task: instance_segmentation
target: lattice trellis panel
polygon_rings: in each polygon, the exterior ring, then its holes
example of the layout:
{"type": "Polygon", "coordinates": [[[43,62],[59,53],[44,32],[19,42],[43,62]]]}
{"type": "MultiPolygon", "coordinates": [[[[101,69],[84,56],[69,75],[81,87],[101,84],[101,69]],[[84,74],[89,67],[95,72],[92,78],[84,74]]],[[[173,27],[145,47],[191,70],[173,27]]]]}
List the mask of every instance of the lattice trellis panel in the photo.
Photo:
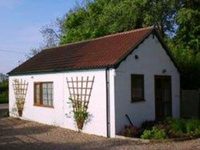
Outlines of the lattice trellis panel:
{"type": "Polygon", "coordinates": [[[16,79],[14,79],[12,84],[13,86],[15,96],[18,109],[23,109],[23,107],[25,100],[26,95],[28,87],[28,82],[25,82],[27,81],[20,79],[22,80],[16,79]]]}
{"type": "Polygon", "coordinates": [[[73,111],[76,111],[82,109],[82,111],[87,111],[88,106],[90,99],[92,90],[95,77],[94,76],[90,79],[88,75],[86,78],[82,77],[78,78],[79,77],[73,78],[67,78],[67,82],[70,98],[72,102],[73,111]]]}

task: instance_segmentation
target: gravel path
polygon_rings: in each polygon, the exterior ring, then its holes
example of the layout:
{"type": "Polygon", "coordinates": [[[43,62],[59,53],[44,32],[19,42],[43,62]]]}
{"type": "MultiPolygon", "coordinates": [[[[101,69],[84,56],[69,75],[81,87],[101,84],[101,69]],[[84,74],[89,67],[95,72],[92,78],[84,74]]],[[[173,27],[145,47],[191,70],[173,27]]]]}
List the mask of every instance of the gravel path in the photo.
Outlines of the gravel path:
{"type": "Polygon", "coordinates": [[[0,104],[0,109],[8,109],[8,104],[7,103],[5,104],[0,104]]]}
{"type": "Polygon", "coordinates": [[[181,142],[171,142],[155,143],[151,143],[145,144],[128,140],[116,139],[109,139],[101,137],[85,134],[79,133],[66,129],[41,124],[33,122],[18,120],[20,119],[8,118],[0,118],[0,150],[8,150],[12,149],[17,150],[23,150],[27,149],[36,150],[62,150],[66,149],[73,150],[84,149],[82,150],[91,149],[100,150],[104,149],[119,150],[121,149],[124,150],[139,149],[137,150],[149,149],[153,149],[157,150],[164,149],[172,150],[177,149],[186,150],[190,149],[192,150],[196,149],[200,149],[200,139],[193,140],[181,142]]]}

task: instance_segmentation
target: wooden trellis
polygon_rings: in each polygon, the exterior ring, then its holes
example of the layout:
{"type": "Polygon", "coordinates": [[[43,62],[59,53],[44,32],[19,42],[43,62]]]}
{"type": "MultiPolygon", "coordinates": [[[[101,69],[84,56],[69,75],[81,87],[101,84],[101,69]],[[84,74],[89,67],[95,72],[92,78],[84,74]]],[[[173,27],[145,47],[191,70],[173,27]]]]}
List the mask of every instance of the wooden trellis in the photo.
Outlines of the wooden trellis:
{"type": "Polygon", "coordinates": [[[13,83],[14,95],[15,93],[16,100],[18,100],[25,99],[27,91],[28,85],[28,83],[24,80],[20,79],[22,80],[15,79],[13,83]]]}
{"type": "Polygon", "coordinates": [[[16,104],[17,104],[18,111],[21,110],[23,110],[24,105],[25,101],[25,99],[28,87],[28,82],[25,82],[27,81],[20,79],[22,80],[16,79],[14,79],[12,84],[13,86],[15,96],[16,100],[16,104]]]}
{"type": "Polygon", "coordinates": [[[70,98],[72,102],[73,111],[77,111],[81,109],[83,110],[81,111],[87,111],[88,106],[90,99],[92,90],[95,77],[93,76],[91,80],[88,75],[85,79],[84,77],[78,78],[79,77],[73,78],[67,78],[67,82],[70,98]]]}

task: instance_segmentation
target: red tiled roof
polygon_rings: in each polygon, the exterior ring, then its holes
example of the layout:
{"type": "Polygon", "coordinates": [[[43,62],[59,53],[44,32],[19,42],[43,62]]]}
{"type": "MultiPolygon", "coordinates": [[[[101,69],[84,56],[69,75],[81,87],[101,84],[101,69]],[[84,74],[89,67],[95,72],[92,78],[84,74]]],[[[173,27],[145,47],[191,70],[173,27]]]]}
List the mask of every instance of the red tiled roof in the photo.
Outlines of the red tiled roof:
{"type": "Polygon", "coordinates": [[[106,36],[95,39],[65,45],[58,47],[46,49],[42,51],[10,72],[9,74],[15,74],[34,73],[47,72],[58,71],[71,70],[82,69],[99,68],[112,67],[118,64],[125,57],[142,41],[150,34],[151,34],[153,30],[152,26],[147,28],[143,28],[130,31],[106,36]]]}

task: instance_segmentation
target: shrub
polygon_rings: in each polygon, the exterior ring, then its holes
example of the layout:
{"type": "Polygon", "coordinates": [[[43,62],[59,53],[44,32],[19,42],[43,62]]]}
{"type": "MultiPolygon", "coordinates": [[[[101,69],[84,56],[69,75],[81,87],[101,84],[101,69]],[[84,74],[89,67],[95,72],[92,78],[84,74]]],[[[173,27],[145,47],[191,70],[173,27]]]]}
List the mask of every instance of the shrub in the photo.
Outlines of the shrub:
{"type": "Polygon", "coordinates": [[[194,119],[187,119],[189,120],[183,119],[176,119],[168,118],[165,120],[160,122],[150,121],[146,121],[141,125],[141,129],[135,127],[129,126],[125,126],[125,128],[123,132],[123,135],[131,137],[140,137],[144,139],[162,139],[169,138],[196,137],[200,137],[200,120],[194,119]],[[141,134],[142,132],[142,136],[141,134]]]}
{"type": "Polygon", "coordinates": [[[79,99],[79,95],[76,99],[69,98],[71,104],[72,104],[73,109],[72,113],[73,111],[73,115],[74,121],[75,121],[79,131],[82,130],[82,129],[84,125],[88,119],[89,118],[89,114],[87,110],[87,108],[88,106],[83,103],[82,100],[79,99]]]}
{"type": "Polygon", "coordinates": [[[75,112],[74,110],[74,118],[77,124],[78,129],[82,129],[85,122],[88,118],[88,114],[89,115],[87,111],[84,110],[79,108],[79,110],[78,108],[75,112]]]}
{"type": "Polygon", "coordinates": [[[196,136],[200,136],[200,127],[199,127],[195,129],[194,134],[196,136]]]}
{"type": "Polygon", "coordinates": [[[168,119],[167,121],[170,127],[170,130],[177,133],[186,133],[186,129],[185,120],[181,119],[168,119]]]}
{"type": "Polygon", "coordinates": [[[149,120],[151,121],[146,121],[142,123],[141,128],[144,129],[149,129],[149,130],[153,128],[153,126],[158,122],[154,121],[153,121],[149,120]]]}
{"type": "Polygon", "coordinates": [[[167,119],[166,122],[167,122],[169,127],[166,131],[170,138],[171,137],[175,138],[179,137],[194,136],[194,135],[196,136],[200,135],[200,122],[199,120],[191,119],[188,120],[184,119],[167,119]]]}
{"type": "Polygon", "coordinates": [[[125,125],[125,126],[122,132],[122,135],[129,137],[139,137],[141,132],[141,131],[138,127],[129,125],[125,125]]]}
{"type": "Polygon", "coordinates": [[[200,128],[200,121],[199,120],[191,119],[187,121],[186,122],[186,132],[189,133],[194,133],[195,134],[195,130],[196,132],[199,132],[197,131],[196,130],[199,130],[200,128]]]}
{"type": "Polygon", "coordinates": [[[157,127],[154,127],[150,130],[144,130],[143,134],[141,136],[142,139],[165,139],[167,136],[164,130],[156,128],[157,127]]]}

